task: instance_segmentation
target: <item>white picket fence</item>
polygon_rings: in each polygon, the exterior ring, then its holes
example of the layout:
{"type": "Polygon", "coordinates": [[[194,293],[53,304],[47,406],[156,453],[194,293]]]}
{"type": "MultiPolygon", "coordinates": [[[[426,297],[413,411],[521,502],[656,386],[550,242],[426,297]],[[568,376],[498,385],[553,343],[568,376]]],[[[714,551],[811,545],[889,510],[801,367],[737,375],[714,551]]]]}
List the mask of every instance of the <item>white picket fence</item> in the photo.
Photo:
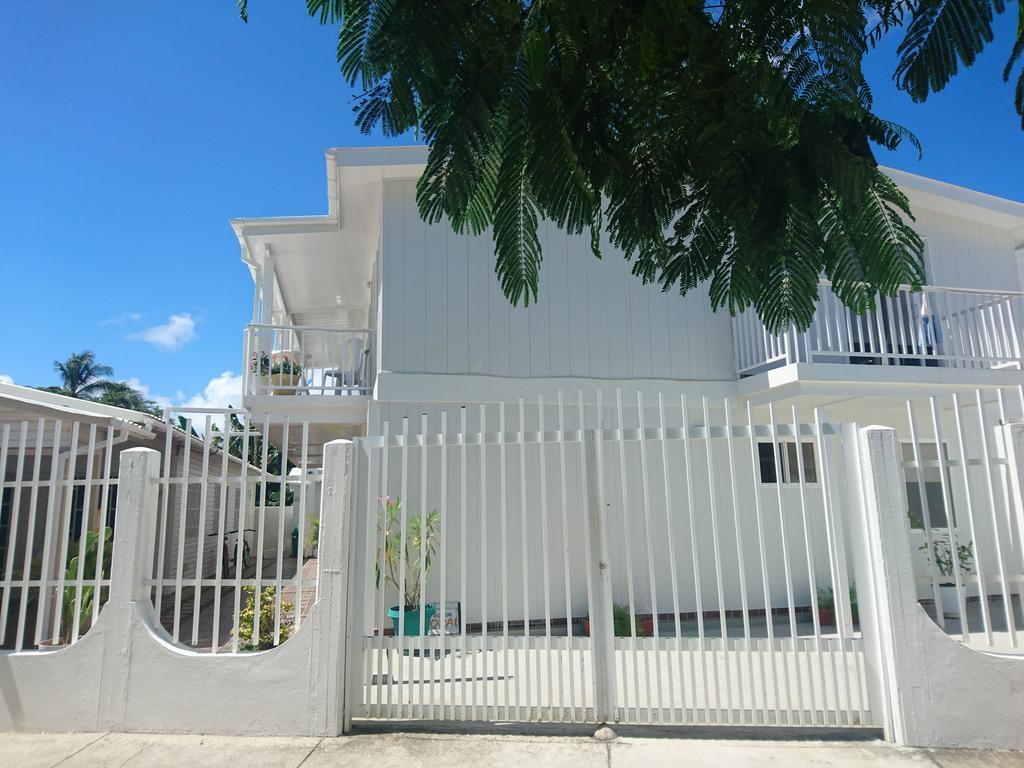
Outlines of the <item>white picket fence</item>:
{"type": "Polygon", "coordinates": [[[319,524],[320,469],[310,462],[309,422],[271,423],[269,416],[256,425],[243,410],[168,410],[169,423],[177,424],[185,435],[182,457],[174,461],[168,431],[162,466],[152,588],[154,608],[173,640],[199,651],[214,653],[236,653],[277,646],[299,629],[316,596],[315,532],[319,524]],[[283,457],[272,467],[277,451],[283,457]]]}
{"type": "Polygon", "coordinates": [[[912,522],[911,537],[920,598],[940,626],[972,646],[1005,651],[1020,650],[1020,633],[1024,628],[1022,593],[1024,589],[1024,505],[1022,501],[1022,469],[1013,441],[1020,428],[1009,426],[1024,414],[1024,391],[1018,387],[906,401],[905,423],[896,425],[902,435],[903,465],[912,522]]]}
{"type": "Polygon", "coordinates": [[[816,413],[812,424],[775,419],[760,425],[748,408],[744,423],[734,423],[735,404],[703,399],[646,403],[639,392],[627,403],[621,393],[614,404],[584,404],[584,397],[458,409],[454,418],[442,411],[437,424],[403,422],[400,429],[356,441],[360,464],[354,573],[363,579],[350,613],[362,643],[361,674],[354,676],[355,717],[590,721],[604,718],[635,722],[719,724],[870,725],[876,722],[865,689],[862,645],[849,600],[851,587],[835,473],[842,471],[836,427],[816,413]],[[402,604],[397,588],[378,586],[381,572],[419,594],[413,612],[389,624],[388,609],[402,604]],[[431,605],[445,618],[431,633],[407,632],[403,622],[417,623],[431,605]],[[819,594],[835,603],[828,627],[821,624],[819,594]],[[418,533],[436,509],[435,537],[418,533]],[[386,558],[404,542],[412,549],[405,557],[386,558]],[[394,522],[386,524],[389,498],[394,522]]]}
{"type": "MultiPolygon", "coordinates": [[[[219,678],[250,667],[268,684],[304,673],[339,693],[324,706],[342,712],[342,728],[354,718],[833,727],[900,727],[887,697],[923,674],[908,662],[886,656],[917,615],[941,641],[1007,654],[1020,653],[1024,569],[1024,389],[1014,386],[921,398],[871,412],[887,427],[859,431],[852,410],[811,410],[619,391],[611,403],[597,392],[443,409],[385,424],[382,434],[331,445],[335,461],[326,467],[309,422],[251,420],[243,411],[170,412],[156,453],[136,449],[137,467],[162,467],[158,477],[134,474],[135,495],[117,499],[119,435],[103,424],[42,419],[0,424],[0,640],[13,659],[63,644],[98,652],[104,647],[79,643],[114,590],[106,629],[126,632],[140,614],[126,610],[128,600],[151,600],[160,635],[186,651],[223,656],[202,669],[219,678]],[[134,519],[118,554],[123,581],[113,582],[105,566],[114,542],[94,533],[116,523],[116,502],[124,501],[134,519]],[[313,545],[312,530],[322,508],[332,510],[328,551],[313,545]],[[275,655],[242,654],[280,645],[301,634],[275,655]],[[901,542],[898,549],[873,546],[871,539],[901,542]],[[426,632],[415,626],[434,609],[426,632]],[[896,585],[901,567],[914,578],[896,585]]],[[[140,645],[139,670],[162,668],[166,656],[140,645]]],[[[948,653],[915,630],[926,653],[948,653]]]]}
{"type": "Polygon", "coordinates": [[[102,532],[113,523],[117,480],[112,475],[117,430],[114,426],[68,420],[40,418],[0,424],[0,593],[0,648],[16,651],[57,648],[76,642],[97,619],[109,592],[109,564],[112,554],[112,539],[102,532]]]}

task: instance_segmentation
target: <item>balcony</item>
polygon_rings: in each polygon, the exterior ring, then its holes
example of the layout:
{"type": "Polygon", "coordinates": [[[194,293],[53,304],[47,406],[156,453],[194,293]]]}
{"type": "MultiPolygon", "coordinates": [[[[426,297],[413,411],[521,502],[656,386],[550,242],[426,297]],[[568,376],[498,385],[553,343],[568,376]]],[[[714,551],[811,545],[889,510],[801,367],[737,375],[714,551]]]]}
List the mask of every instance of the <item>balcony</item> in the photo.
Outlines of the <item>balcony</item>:
{"type": "Polygon", "coordinates": [[[327,405],[338,422],[365,421],[366,403],[373,390],[375,376],[373,364],[373,331],[366,329],[336,329],[304,326],[251,324],[245,330],[245,372],[243,384],[244,404],[255,412],[277,412],[285,408],[294,413],[327,405]]]}
{"type": "Polygon", "coordinates": [[[737,372],[741,378],[793,363],[836,363],[852,365],[919,366],[970,369],[1022,369],[1020,321],[1024,316],[1023,293],[926,286],[919,293],[904,287],[893,297],[877,296],[875,308],[860,316],[852,312],[837,299],[828,281],[819,282],[819,300],[811,325],[806,331],[789,330],[779,335],[769,334],[755,313],[749,310],[734,318],[734,338],[737,372]]]}

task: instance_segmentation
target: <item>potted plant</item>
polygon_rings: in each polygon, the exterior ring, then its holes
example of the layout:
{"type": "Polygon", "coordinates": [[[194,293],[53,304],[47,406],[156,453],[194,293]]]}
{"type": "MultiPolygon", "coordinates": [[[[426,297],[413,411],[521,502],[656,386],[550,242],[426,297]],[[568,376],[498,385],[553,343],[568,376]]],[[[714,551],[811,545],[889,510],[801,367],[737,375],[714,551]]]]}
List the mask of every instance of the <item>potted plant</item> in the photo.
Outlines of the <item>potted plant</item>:
{"type": "Polygon", "coordinates": [[[383,558],[378,547],[376,562],[376,587],[392,585],[398,592],[403,603],[391,607],[387,613],[392,622],[396,636],[401,631],[405,636],[426,634],[436,608],[434,603],[423,604],[421,613],[421,581],[425,583],[431,567],[437,539],[441,512],[434,510],[422,517],[418,515],[405,518],[405,542],[402,541],[402,508],[400,499],[391,497],[378,497],[378,541],[383,540],[383,558]],[[403,559],[405,564],[403,582],[401,572],[403,559]]]}
{"type": "Polygon", "coordinates": [[[288,355],[284,355],[271,365],[269,378],[270,390],[271,395],[294,395],[301,381],[302,367],[301,363],[292,360],[288,355]]]}
{"type": "MultiPolygon", "coordinates": [[[[835,613],[835,599],[833,591],[831,587],[823,587],[818,590],[818,614],[820,626],[836,626],[835,613]]],[[[855,588],[851,586],[849,589],[851,616],[851,620],[853,624],[859,624],[859,616],[856,592],[855,588]]]]}
{"type": "Polygon", "coordinates": [[[832,587],[823,587],[818,589],[818,617],[820,626],[835,626],[835,601],[832,587]]]}
{"type": "Polygon", "coordinates": [[[265,392],[269,387],[269,378],[271,371],[271,360],[268,354],[261,351],[253,354],[250,360],[250,373],[259,378],[261,385],[260,390],[265,392]]]}
{"type": "MultiPolygon", "coordinates": [[[[627,607],[613,602],[613,632],[615,637],[628,637],[632,636],[630,620],[630,613],[627,607]]],[[[654,619],[652,614],[634,616],[636,633],[636,637],[649,637],[654,635],[654,619]]],[[[590,636],[591,631],[591,625],[589,616],[583,618],[584,635],[590,636]]]]}
{"type": "MultiPolygon", "coordinates": [[[[954,574],[954,559],[952,542],[947,536],[934,539],[931,550],[925,542],[919,549],[924,552],[930,571],[933,564],[939,575],[939,596],[941,605],[936,607],[936,611],[941,610],[945,618],[957,618],[960,614],[960,608],[957,596],[956,581],[954,574]]],[[[956,566],[962,576],[974,574],[974,566],[971,542],[956,545],[956,566]]]]}

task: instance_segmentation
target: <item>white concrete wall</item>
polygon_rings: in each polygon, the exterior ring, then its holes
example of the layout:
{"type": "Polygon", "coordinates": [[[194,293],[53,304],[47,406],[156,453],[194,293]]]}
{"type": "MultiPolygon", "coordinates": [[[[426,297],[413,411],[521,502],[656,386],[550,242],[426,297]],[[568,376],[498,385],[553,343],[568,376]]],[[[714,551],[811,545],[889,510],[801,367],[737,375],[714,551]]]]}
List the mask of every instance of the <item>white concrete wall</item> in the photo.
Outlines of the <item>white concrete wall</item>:
{"type": "Polygon", "coordinates": [[[657,378],[714,380],[734,378],[731,319],[727,312],[711,313],[705,290],[697,290],[685,298],[652,285],[644,286],[630,272],[630,264],[605,242],[601,262],[591,255],[588,237],[570,238],[549,222],[542,225],[540,236],[544,257],[540,279],[540,300],[528,308],[513,308],[502,294],[494,271],[493,245],[489,233],[479,237],[457,236],[446,223],[428,226],[419,219],[415,202],[415,181],[385,181],[381,287],[382,371],[529,377],[657,378]]]}

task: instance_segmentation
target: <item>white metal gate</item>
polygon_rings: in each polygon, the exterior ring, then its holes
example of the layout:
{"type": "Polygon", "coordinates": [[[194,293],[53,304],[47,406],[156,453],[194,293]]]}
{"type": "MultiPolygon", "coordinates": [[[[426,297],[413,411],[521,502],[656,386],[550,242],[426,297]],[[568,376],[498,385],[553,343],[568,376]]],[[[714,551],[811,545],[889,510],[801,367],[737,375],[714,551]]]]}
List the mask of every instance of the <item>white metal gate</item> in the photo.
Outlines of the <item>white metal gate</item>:
{"type": "Polygon", "coordinates": [[[764,425],[729,401],[656,395],[650,403],[640,391],[625,403],[621,391],[613,404],[583,397],[473,406],[384,427],[382,436],[357,439],[352,597],[349,611],[358,669],[349,669],[349,712],[367,718],[836,726],[874,726],[865,684],[863,649],[850,588],[839,478],[843,468],[839,431],[816,412],[813,423],[782,422],[771,409],[764,425]],[[427,632],[417,631],[422,616],[433,619],[427,632]]]}

